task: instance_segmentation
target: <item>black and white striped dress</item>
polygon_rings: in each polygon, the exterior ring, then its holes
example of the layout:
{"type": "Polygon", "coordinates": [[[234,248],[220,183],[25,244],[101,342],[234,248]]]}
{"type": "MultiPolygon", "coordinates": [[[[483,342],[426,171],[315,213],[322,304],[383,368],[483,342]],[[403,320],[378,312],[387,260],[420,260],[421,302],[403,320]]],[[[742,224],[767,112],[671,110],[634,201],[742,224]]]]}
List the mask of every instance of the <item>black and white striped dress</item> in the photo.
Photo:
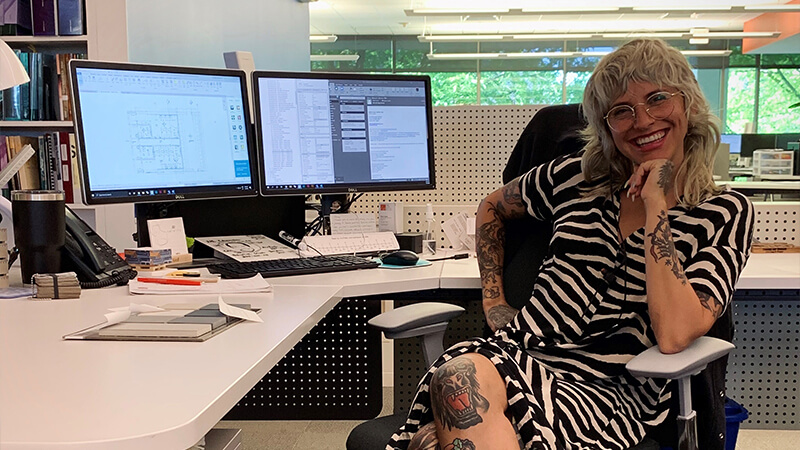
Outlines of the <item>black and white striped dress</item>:
{"type": "MultiPolygon", "coordinates": [[[[637,444],[651,427],[660,424],[667,416],[670,393],[664,380],[631,377],[624,366],[633,356],[656,344],[647,309],[645,285],[644,228],[637,230],[620,244],[618,239],[619,191],[610,198],[581,196],[582,189],[587,186],[580,169],[580,154],[560,158],[532,170],[521,178],[520,189],[529,214],[555,224],[550,254],[544,261],[529,303],[518,313],[512,322],[489,338],[460,343],[447,350],[422,379],[405,424],[395,434],[386,449],[406,449],[412,436],[421,426],[433,420],[428,389],[432,373],[447,360],[467,352],[479,352],[493,362],[506,383],[509,411],[527,449],[624,449],[637,444]]],[[[695,290],[704,292],[728,305],[737,279],[746,261],[752,233],[754,212],[751,203],[739,193],[728,191],[712,197],[692,209],[677,206],[668,211],[673,240],[686,275],[695,290]]]]}

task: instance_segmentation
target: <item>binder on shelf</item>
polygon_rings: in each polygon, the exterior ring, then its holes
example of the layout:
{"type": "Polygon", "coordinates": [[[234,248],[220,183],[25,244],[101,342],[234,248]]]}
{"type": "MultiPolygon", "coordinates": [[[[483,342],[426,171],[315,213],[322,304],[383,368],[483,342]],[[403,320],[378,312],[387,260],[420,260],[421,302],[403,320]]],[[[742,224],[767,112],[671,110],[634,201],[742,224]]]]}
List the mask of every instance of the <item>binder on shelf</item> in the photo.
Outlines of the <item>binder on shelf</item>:
{"type": "Polygon", "coordinates": [[[31,7],[30,0],[0,0],[0,13],[2,13],[0,28],[0,35],[10,36],[23,35],[32,35],[31,7]]]}
{"type": "Polygon", "coordinates": [[[58,35],[68,36],[81,35],[85,34],[84,25],[84,7],[83,0],[57,0],[58,30],[58,35]]]}
{"type": "Polygon", "coordinates": [[[58,34],[57,25],[56,0],[32,0],[32,14],[33,34],[36,36],[53,36],[58,34]]]}
{"type": "Polygon", "coordinates": [[[61,164],[60,165],[61,178],[63,183],[62,188],[65,193],[65,202],[71,204],[75,202],[73,189],[71,156],[69,136],[70,133],[64,132],[58,132],[58,141],[60,160],[61,164]]]}

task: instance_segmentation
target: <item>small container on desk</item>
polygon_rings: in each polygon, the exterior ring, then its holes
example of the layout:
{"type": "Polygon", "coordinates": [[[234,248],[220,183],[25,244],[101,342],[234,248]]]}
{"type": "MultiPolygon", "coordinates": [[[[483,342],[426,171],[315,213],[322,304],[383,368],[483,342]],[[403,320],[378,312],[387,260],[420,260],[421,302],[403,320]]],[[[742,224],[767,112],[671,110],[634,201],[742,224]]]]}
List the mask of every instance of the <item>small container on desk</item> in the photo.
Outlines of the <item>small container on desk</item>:
{"type": "Polygon", "coordinates": [[[785,151],[781,149],[760,149],[753,152],[753,160],[752,164],[754,177],[760,177],[764,175],[773,176],[777,175],[784,176],[792,176],[794,168],[794,151],[785,151]]]}

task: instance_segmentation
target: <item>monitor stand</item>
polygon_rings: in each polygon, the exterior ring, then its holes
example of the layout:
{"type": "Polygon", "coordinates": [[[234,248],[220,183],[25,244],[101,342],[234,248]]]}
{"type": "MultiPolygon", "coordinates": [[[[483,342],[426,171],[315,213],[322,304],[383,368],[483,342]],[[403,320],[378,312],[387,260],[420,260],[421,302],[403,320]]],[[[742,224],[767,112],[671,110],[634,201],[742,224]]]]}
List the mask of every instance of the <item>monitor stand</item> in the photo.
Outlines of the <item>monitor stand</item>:
{"type": "Polygon", "coordinates": [[[348,212],[351,201],[348,194],[325,194],[320,196],[320,207],[319,215],[309,227],[312,231],[316,231],[320,234],[327,235],[331,234],[330,219],[330,214],[344,213],[348,212]]]}
{"type": "MultiPolygon", "coordinates": [[[[137,232],[136,239],[139,246],[150,246],[147,220],[174,217],[182,217],[185,231],[188,237],[203,237],[260,234],[279,241],[278,233],[282,230],[296,236],[303,236],[305,228],[305,202],[303,196],[283,196],[279,197],[257,197],[233,198],[155,203],[143,203],[135,204],[135,215],[137,222],[137,232]]],[[[212,255],[195,254],[194,257],[204,257],[212,255]]]]}

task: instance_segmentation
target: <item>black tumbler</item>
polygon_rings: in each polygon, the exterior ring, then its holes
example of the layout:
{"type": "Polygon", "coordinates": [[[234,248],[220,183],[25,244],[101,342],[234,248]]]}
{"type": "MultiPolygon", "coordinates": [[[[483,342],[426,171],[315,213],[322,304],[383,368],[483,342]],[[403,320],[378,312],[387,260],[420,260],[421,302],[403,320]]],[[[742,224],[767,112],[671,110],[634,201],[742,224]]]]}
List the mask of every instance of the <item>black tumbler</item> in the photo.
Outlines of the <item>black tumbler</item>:
{"type": "Polygon", "coordinates": [[[19,251],[22,279],[25,284],[30,283],[33,275],[37,273],[58,273],[61,269],[61,252],[65,242],[65,195],[63,191],[40,190],[12,191],[12,209],[15,244],[19,251]]]}

